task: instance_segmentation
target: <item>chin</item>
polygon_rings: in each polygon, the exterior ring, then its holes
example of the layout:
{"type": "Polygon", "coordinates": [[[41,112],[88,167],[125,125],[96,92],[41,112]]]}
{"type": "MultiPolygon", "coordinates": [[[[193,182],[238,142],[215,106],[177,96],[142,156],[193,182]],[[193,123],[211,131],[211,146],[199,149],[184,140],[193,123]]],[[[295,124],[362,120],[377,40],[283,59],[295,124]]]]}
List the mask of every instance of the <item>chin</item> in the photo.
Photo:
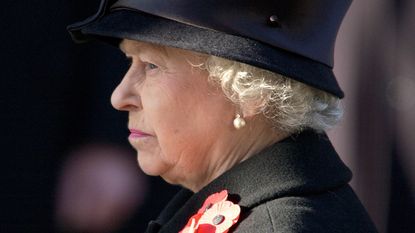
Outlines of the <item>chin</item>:
{"type": "Polygon", "coordinates": [[[140,163],[140,161],[138,161],[138,165],[141,170],[147,175],[152,176],[157,176],[161,175],[157,172],[157,170],[148,166],[145,166],[140,163]]]}
{"type": "Polygon", "coordinates": [[[159,176],[164,173],[168,170],[168,167],[165,165],[164,164],[153,161],[147,161],[143,159],[139,159],[141,158],[139,156],[137,160],[139,168],[147,175],[152,176],[159,176]]]}

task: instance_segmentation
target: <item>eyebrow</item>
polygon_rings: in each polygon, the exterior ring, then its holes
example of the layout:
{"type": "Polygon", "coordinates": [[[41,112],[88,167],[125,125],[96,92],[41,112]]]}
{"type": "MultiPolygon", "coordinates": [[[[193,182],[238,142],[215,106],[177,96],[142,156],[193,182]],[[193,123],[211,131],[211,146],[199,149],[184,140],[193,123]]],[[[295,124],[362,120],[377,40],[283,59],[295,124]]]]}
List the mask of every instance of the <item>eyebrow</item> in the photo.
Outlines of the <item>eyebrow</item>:
{"type": "Polygon", "coordinates": [[[169,53],[167,51],[164,47],[145,43],[141,42],[136,44],[137,43],[127,43],[131,40],[123,39],[119,46],[120,50],[126,54],[135,55],[139,55],[137,56],[149,54],[147,53],[150,52],[157,52],[152,54],[159,54],[156,56],[160,58],[169,57],[169,53]]]}

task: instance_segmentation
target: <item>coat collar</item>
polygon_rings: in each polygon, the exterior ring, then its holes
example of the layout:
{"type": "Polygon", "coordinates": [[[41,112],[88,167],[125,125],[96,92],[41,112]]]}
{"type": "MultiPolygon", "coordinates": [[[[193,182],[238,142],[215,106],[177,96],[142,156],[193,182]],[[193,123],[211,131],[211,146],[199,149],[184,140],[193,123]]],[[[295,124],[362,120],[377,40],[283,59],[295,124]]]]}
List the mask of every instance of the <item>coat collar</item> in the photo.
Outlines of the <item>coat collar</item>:
{"type": "Polygon", "coordinates": [[[197,212],[207,197],[226,188],[231,196],[242,208],[250,209],[270,200],[289,195],[302,195],[323,192],[347,184],[351,179],[351,172],[342,162],[325,134],[318,134],[312,131],[306,131],[277,143],[231,169],[223,174],[194,195],[191,191],[184,189],[179,192],[153,224],[158,224],[161,228],[159,232],[179,232],[185,225],[190,216],[197,212]]]}

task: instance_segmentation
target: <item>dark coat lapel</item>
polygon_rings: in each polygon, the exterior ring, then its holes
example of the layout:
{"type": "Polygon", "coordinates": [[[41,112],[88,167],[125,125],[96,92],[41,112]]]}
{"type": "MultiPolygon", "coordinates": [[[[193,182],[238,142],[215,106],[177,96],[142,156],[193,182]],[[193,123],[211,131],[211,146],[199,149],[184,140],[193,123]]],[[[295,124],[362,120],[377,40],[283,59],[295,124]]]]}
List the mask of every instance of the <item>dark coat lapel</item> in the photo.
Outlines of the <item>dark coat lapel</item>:
{"type": "MultiPolygon", "coordinates": [[[[311,131],[307,131],[277,143],[258,154],[236,166],[219,177],[193,196],[190,191],[185,189],[179,192],[164,210],[156,221],[160,228],[161,233],[173,232],[177,233],[185,226],[188,220],[202,205],[205,199],[210,195],[225,189],[238,200],[238,204],[244,209],[250,209],[263,203],[280,197],[292,195],[301,195],[324,192],[347,184],[351,178],[351,172],[340,159],[325,134],[317,134],[311,131]]],[[[146,232],[159,232],[156,230],[150,231],[146,232]]]]}

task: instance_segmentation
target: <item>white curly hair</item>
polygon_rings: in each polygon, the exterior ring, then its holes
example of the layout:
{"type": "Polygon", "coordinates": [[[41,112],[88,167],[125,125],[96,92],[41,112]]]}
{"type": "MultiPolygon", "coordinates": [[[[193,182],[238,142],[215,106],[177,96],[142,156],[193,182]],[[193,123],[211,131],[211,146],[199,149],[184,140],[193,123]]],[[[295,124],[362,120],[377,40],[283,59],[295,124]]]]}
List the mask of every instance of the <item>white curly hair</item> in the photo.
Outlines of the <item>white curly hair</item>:
{"type": "Polygon", "coordinates": [[[262,114],[278,129],[291,133],[298,132],[306,128],[311,128],[317,131],[324,131],[336,125],[341,118],[343,113],[339,98],[333,95],[276,73],[272,72],[242,63],[214,56],[209,56],[202,67],[208,71],[210,80],[218,84],[222,89],[224,93],[232,102],[241,107],[254,105],[257,114],[262,114]]]}

